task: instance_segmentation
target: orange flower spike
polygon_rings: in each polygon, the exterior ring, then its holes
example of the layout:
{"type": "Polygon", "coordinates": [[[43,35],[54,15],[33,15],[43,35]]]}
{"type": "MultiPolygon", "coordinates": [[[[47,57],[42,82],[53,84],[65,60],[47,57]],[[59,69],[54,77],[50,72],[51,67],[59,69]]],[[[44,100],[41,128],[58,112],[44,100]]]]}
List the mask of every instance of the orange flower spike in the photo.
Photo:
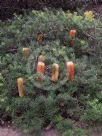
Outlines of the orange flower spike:
{"type": "Polygon", "coordinates": [[[76,35],[76,31],[77,30],[73,29],[69,31],[71,32],[69,34],[71,38],[74,38],[76,35]]]}
{"type": "Polygon", "coordinates": [[[41,62],[38,62],[37,67],[37,73],[41,74],[41,77],[37,77],[38,80],[43,80],[44,79],[44,75],[43,77],[45,70],[45,63],[41,62]]]}
{"type": "Polygon", "coordinates": [[[67,65],[68,78],[70,81],[73,80],[74,75],[74,71],[75,67],[73,62],[67,62],[66,67],[67,65]]]}
{"type": "Polygon", "coordinates": [[[55,63],[54,62],[52,69],[52,73],[51,80],[53,81],[57,81],[59,76],[59,65],[55,63]]]}
{"type": "Polygon", "coordinates": [[[17,84],[18,88],[19,96],[22,97],[24,96],[24,82],[23,78],[18,78],[17,80],[17,84]]]}
{"type": "Polygon", "coordinates": [[[45,63],[41,62],[38,62],[37,67],[37,73],[39,73],[44,74],[45,70],[45,63]]]}
{"type": "Polygon", "coordinates": [[[29,48],[23,48],[23,56],[26,58],[29,56],[30,50],[29,48]]]}

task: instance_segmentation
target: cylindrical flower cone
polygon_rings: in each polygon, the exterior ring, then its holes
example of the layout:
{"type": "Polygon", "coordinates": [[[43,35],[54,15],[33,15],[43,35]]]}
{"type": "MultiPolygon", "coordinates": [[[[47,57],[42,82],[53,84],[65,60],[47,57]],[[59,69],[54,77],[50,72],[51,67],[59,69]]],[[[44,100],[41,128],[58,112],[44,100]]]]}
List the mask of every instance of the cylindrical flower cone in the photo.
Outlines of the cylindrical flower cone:
{"type": "Polygon", "coordinates": [[[38,62],[44,62],[45,61],[45,57],[42,55],[41,54],[38,58],[38,62]]]}
{"type": "Polygon", "coordinates": [[[68,76],[68,78],[70,81],[73,80],[74,76],[75,67],[73,62],[67,62],[66,64],[68,76]]]}
{"type": "Polygon", "coordinates": [[[71,32],[69,34],[71,38],[75,38],[76,34],[76,30],[74,29],[69,31],[71,32]]]}
{"type": "Polygon", "coordinates": [[[73,47],[75,44],[75,40],[72,39],[70,42],[70,45],[73,47]]]}
{"type": "Polygon", "coordinates": [[[30,49],[28,48],[23,48],[23,54],[24,58],[28,58],[29,57],[30,49]]]}
{"type": "Polygon", "coordinates": [[[41,33],[40,32],[37,36],[37,41],[38,43],[42,43],[44,39],[44,35],[41,33]]]}
{"type": "Polygon", "coordinates": [[[53,81],[57,81],[59,76],[59,65],[55,63],[54,63],[52,67],[52,71],[51,80],[53,81]]]}
{"type": "Polygon", "coordinates": [[[17,80],[17,84],[18,88],[19,96],[22,97],[24,96],[24,82],[23,78],[18,78],[17,80]]]}
{"type": "Polygon", "coordinates": [[[42,75],[40,76],[42,77],[38,78],[36,79],[43,80],[44,78],[45,67],[45,63],[43,62],[38,62],[37,67],[37,73],[42,75]]]}

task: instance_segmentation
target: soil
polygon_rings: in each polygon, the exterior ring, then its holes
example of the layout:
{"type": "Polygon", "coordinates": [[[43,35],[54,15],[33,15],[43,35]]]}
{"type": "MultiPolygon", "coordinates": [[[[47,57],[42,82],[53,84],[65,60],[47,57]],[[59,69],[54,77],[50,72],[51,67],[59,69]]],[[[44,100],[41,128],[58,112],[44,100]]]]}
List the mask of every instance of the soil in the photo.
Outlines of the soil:
{"type": "MultiPolygon", "coordinates": [[[[23,134],[19,131],[16,129],[10,127],[6,127],[2,128],[1,126],[0,131],[0,136],[30,136],[32,135],[27,135],[23,134]]],[[[42,136],[58,136],[58,134],[56,130],[52,129],[51,130],[45,131],[42,132],[42,136]]],[[[95,128],[95,130],[93,132],[92,136],[102,136],[102,126],[95,128]]]]}
{"type": "Polygon", "coordinates": [[[0,128],[0,136],[21,136],[21,133],[16,130],[14,130],[11,128],[7,128],[9,127],[5,128],[0,128]]]}
{"type": "Polygon", "coordinates": [[[102,126],[95,128],[93,132],[92,136],[102,136],[102,126]]]}
{"type": "Polygon", "coordinates": [[[43,136],[58,136],[58,134],[56,130],[53,129],[43,132],[43,136]]]}
{"type": "MultiPolygon", "coordinates": [[[[10,127],[5,128],[7,127],[3,128],[0,128],[0,136],[32,136],[30,135],[26,135],[21,133],[21,132],[10,127]]],[[[53,129],[51,130],[50,130],[42,132],[42,136],[58,136],[57,132],[55,132],[57,131],[53,129]]]]}

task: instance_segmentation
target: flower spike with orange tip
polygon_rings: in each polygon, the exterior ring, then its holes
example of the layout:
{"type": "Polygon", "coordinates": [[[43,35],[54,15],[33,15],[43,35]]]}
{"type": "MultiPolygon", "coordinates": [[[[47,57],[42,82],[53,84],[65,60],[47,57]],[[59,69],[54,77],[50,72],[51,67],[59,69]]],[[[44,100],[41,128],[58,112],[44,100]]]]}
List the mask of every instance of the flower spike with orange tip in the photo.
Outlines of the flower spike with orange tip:
{"type": "Polygon", "coordinates": [[[59,76],[59,65],[58,64],[54,63],[52,67],[52,73],[51,80],[53,81],[57,81],[59,76]]]}
{"type": "Polygon", "coordinates": [[[28,48],[23,48],[22,52],[23,50],[23,56],[26,58],[28,58],[30,51],[30,49],[28,48]]]}
{"type": "Polygon", "coordinates": [[[45,66],[45,63],[43,62],[38,62],[37,67],[37,73],[40,74],[41,74],[41,78],[36,78],[42,80],[44,79],[45,66]]]}
{"type": "Polygon", "coordinates": [[[74,71],[75,67],[73,62],[71,61],[69,62],[66,63],[66,64],[68,76],[68,78],[70,81],[73,80],[74,75],[74,71]]]}
{"type": "Polygon", "coordinates": [[[76,31],[77,30],[73,29],[69,31],[71,32],[69,34],[71,38],[75,38],[76,34],[76,31]]]}
{"type": "Polygon", "coordinates": [[[18,78],[17,80],[17,84],[18,88],[19,96],[22,97],[24,96],[24,82],[23,78],[18,78]]]}

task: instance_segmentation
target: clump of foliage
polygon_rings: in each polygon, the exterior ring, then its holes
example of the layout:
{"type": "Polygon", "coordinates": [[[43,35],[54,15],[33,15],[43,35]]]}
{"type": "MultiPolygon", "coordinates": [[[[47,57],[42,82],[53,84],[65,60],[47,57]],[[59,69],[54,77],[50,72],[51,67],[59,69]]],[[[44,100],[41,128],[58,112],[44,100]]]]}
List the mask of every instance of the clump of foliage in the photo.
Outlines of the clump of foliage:
{"type": "Polygon", "coordinates": [[[28,15],[23,16],[21,15],[19,16],[15,15],[14,19],[6,22],[0,22],[0,73],[1,71],[0,80],[0,120],[12,120],[14,124],[20,127],[23,132],[28,133],[34,133],[35,135],[41,132],[42,128],[46,127],[50,124],[54,124],[56,127],[64,136],[69,135],[73,136],[75,132],[82,134],[83,130],[75,131],[73,125],[73,121],[79,121],[83,119],[86,121],[91,122],[93,121],[102,122],[101,117],[102,105],[101,107],[102,95],[102,90],[101,92],[102,84],[102,69],[101,61],[102,63],[101,54],[102,46],[100,38],[100,29],[102,25],[101,21],[96,19],[91,11],[86,13],[81,15],[77,13],[63,12],[62,10],[58,11],[50,11],[48,10],[43,12],[34,10],[28,15]],[[45,55],[45,61],[47,68],[45,73],[47,76],[43,82],[36,81],[36,68],[37,60],[40,54],[45,55]],[[51,69],[51,65],[54,63],[58,63],[60,66],[60,75],[59,79],[56,83],[50,82],[51,69]],[[75,63],[75,76],[73,81],[68,81],[65,63],[70,60],[75,63]],[[17,79],[19,77],[23,77],[25,80],[24,86],[25,88],[25,96],[21,98],[18,96],[17,79]],[[69,35],[69,31],[72,29],[77,29],[77,34],[74,40],[75,44],[73,46],[70,44],[71,38],[69,35]],[[23,59],[22,48],[25,47],[30,47],[30,57],[27,59],[23,59]],[[40,33],[43,37],[42,43],[37,40],[37,39],[40,33]],[[29,63],[30,65],[30,73],[29,70],[29,63]]]}
{"type": "Polygon", "coordinates": [[[102,120],[101,121],[102,114],[102,110],[101,106],[102,108],[102,103],[98,101],[100,100],[96,99],[95,100],[89,101],[88,104],[89,108],[87,108],[85,113],[82,117],[83,120],[91,121],[95,123],[95,122],[98,123],[96,122],[101,122],[102,120]]]}

